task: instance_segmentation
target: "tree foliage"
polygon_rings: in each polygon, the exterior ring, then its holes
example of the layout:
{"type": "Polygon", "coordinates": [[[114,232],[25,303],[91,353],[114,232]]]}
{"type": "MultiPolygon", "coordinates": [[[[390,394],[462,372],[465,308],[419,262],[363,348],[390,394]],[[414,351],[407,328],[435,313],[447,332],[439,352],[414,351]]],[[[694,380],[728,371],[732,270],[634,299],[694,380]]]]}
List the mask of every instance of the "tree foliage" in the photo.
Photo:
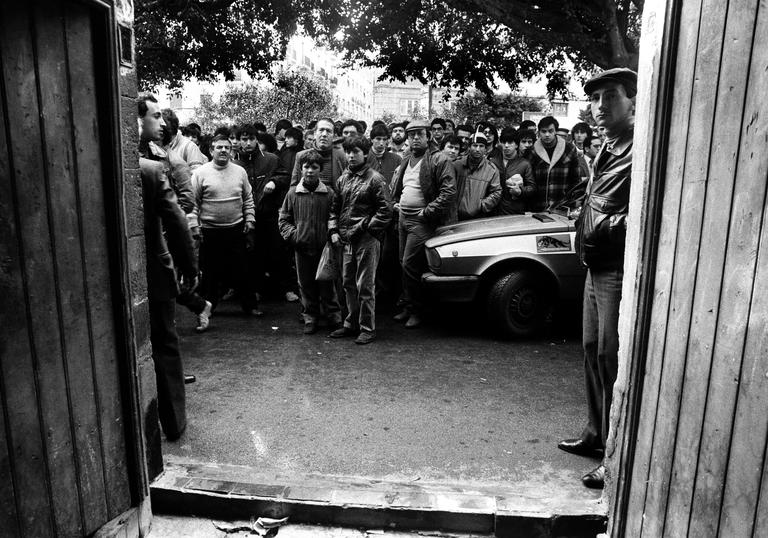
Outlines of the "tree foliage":
{"type": "Polygon", "coordinates": [[[274,82],[263,84],[250,84],[229,87],[217,102],[209,96],[204,96],[195,111],[195,119],[205,131],[210,132],[217,126],[223,124],[262,122],[269,127],[273,126],[279,119],[286,118],[303,125],[314,119],[324,116],[336,116],[336,110],[330,88],[325,81],[303,71],[281,70],[274,75],[274,82]]]}
{"type": "Polygon", "coordinates": [[[175,82],[193,76],[203,80],[220,73],[231,79],[235,68],[242,68],[252,74],[268,72],[268,64],[283,56],[288,39],[299,26],[316,39],[343,53],[347,62],[383,69],[382,77],[404,81],[410,78],[439,87],[467,88],[472,86],[487,92],[494,88],[496,79],[505,81],[514,91],[521,81],[546,75],[550,95],[564,95],[573,66],[580,72],[619,66],[637,67],[639,26],[644,0],[372,0],[364,2],[345,0],[136,0],[136,29],[140,75],[143,86],[175,82]]]}
{"type": "Polygon", "coordinates": [[[544,105],[541,99],[509,93],[493,95],[478,91],[469,91],[446,107],[442,113],[442,117],[453,120],[456,124],[463,123],[475,124],[483,120],[491,121],[498,129],[515,124],[519,124],[522,120],[522,113],[526,111],[543,111],[544,105]]]}

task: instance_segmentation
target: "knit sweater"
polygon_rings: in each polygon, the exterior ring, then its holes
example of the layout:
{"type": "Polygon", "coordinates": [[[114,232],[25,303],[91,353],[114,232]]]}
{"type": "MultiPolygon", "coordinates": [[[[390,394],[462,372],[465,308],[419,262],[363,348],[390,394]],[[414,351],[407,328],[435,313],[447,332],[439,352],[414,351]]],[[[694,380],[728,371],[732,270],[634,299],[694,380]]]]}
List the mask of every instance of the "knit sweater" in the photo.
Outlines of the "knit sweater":
{"type": "Polygon", "coordinates": [[[192,180],[192,190],[196,204],[193,213],[203,228],[221,228],[234,226],[242,222],[255,222],[254,204],[251,187],[245,170],[239,165],[229,162],[224,166],[220,166],[212,161],[199,167],[193,171],[192,180]]]}

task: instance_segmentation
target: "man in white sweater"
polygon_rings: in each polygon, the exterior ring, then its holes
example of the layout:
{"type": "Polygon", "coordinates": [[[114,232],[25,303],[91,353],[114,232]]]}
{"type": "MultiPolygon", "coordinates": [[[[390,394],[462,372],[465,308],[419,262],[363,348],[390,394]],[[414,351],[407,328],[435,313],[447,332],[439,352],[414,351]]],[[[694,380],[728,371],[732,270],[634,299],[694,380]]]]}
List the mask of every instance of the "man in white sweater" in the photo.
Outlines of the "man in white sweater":
{"type": "Polygon", "coordinates": [[[193,212],[202,232],[202,241],[200,253],[200,264],[203,273],[201,287],[202,295],[215,307],[223,291],[223,284],[232,284],[239,298],[243,310],[247,315],[261,316],[252,282],[247,276],[246,251],[253,248],[253,235],[255,214],[252,190],[245,169],[231,162],[231,143],[225,135],[216,135],[211,144],[212,161],[197,168],[192,174],[192,190],[195,200],[195,208],[193,212]]]}

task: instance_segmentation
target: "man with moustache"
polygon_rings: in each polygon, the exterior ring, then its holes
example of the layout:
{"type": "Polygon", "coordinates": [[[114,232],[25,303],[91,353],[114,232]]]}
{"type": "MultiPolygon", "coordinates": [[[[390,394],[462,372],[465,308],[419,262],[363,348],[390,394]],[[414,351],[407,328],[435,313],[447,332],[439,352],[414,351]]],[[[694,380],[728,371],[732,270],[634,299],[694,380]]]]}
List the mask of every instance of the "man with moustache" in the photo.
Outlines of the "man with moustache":
{"type": "MultiPolygon", "coordinates": [[[[337,192],[336,182],[347,166],[347,161],[343,150],[333,149],[334,133],[334,122],[329,118],[322,118],[317,121],[315,128],[315,135],[314,148],[320,155],[323,161],[321,169],[320,181],[337,192]]],[[[301,177],[301,168],[299,164],[301,157],[308,149],[297,153],[291,179],[291,186],[297,185],[301,177]]]]}
{"type": "Polygon", "coordinates": [[[458,221],[467,220],[493,215],[502,195],[498,169],[486,159],[487,147],[487,139],[483,133],[477,132],[471,138],[468,154],[453,163],[456,173],[457,203],[458,221]]]}
{"type": "MultiPolygon", "coordinates": [[[[582,264],[588,268],[584,291],[583,324],[583,342],[588,414],[586,426],[578,438],[562,440],[558,445],[561,450],[580,455],[602,457],[609,431],[610,408],[618,366],[619,335],[618,331],[619,305],[621,300],[627,211],[629,202],[634,125],[634,100],[637,84],[637,73],[625,68],[617,68],[605,71],[586,82],[584,89],[590,100],[591,112],[598,126],[605,129],[606,141],[594,159],[594,173],[586,193],[581,211],[576,224],[576,251],[582,264]]],[[[591,488],[604,488],[605,467],[602,463],[581,478],[584,485],[591,488]]]]}
{"type": "Polygon", "coordinates": [[[402,158],[407,150],[406,138],[405,123],[396,123],[391,125],[391,137],[389,147],[390,152],[395,154],[402,158]]]}
{"type": "Polygon", "coordinates": [[[399,214],[399,245],[403,279],[404,309],[395,316],[395,320],[406,322],[406,328],[418,328],[422,323],[424,301],[421,277],[427,267],[425,243],[434,233],[437,227],[447,222],[453,216],[456,199],[455,171],[453,165],[439,149],[429,150],[430,126],[426,121],[417,120],[408,124],[407,135],[410,145],[410,151],[396,171],[393,180],[393,199],[399,214]]]}

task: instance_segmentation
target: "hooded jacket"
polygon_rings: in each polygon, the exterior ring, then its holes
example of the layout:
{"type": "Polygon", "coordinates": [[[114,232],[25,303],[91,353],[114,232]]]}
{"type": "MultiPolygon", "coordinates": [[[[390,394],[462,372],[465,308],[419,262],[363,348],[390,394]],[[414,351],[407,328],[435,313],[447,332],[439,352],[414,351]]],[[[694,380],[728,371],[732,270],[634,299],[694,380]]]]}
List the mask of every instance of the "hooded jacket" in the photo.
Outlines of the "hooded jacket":
{"type": "Polygon", "coordinates": [[[581,182],[578,153],[576,146],[558,137],[551,159],[540,139],[535,142],[529,157],[533,171],[534,178],[536,182],[536,191],[530,202],[531,211],[543,211],[554,207],[566,198],[566,192],[581,182]]]}

